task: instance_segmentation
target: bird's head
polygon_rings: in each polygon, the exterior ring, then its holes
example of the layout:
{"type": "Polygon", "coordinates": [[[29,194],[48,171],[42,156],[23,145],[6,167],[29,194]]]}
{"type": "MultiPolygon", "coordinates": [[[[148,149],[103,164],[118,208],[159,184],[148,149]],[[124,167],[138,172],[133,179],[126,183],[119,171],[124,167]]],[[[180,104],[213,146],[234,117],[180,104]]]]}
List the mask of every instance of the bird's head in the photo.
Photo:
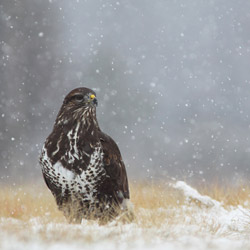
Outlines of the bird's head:
{"type": "Polygon", "coordinates": [[[97,101],[96,94],[93,90],[86,88],[77,88],[73,90],[65,97],[63,104],[65,106],[72,108],[79,109],[84,108],[82,109],[94,108],[96,107],[98,103],[97,101]]]}
{"type": "Polygon", "coordinates": [[[93,90],[86,88],[81,87],[83,88],[77,88],[71,91],[65,98],[63,102],[63,104],[59,112],[56,120],[55,125],[62,125],[71,124],[77,122],[77,121],[82,122],[87,122],[89,123],[94,122],[94,123],[97,127],[98,125],[96,118],[96,111],[97,101],[96,94],[93,90]]]}

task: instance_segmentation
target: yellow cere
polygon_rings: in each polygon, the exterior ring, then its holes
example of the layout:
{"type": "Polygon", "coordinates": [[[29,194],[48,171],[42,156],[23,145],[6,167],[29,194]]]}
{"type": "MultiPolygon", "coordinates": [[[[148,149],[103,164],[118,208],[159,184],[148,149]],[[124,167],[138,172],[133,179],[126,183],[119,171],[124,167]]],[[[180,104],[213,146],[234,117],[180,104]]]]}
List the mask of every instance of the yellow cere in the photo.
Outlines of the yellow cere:
{"type": "Polygon", "coordinates": [[[90,96],[91,99],[94,99],[95,97],[94,93],[93,95],[92,93],[90,96]]]}

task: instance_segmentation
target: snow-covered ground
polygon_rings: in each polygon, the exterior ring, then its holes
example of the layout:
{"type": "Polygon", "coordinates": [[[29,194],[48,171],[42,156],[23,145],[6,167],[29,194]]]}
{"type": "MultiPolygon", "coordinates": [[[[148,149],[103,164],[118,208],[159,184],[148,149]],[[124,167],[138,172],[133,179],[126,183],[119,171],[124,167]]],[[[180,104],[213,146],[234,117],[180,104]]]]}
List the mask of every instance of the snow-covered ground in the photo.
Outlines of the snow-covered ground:
{"type": "MultiPolygon", "coordinates": [[[[34,218],[26,222],[9,218],[0,218],[0,250],[25,250],[29,249],[40,250],[45,249],[54,250],[58,249],[62,250],[95,249],[163,249],[231,249],[250,249],[250,211],[240,206],[234,207],[224,207],[222,203],[202,195],[196,190],[189,186],[184,182],[179,181],[172,186],[184,194],[186,200],[185,204],[178,207],[158,208],[156,212],[163,218],[161,225],[146,226],[138,220],[132,223],[124,224],[117,222],[113,222],[104,226],[92,221],[83,221],[81,225],[70,225],[66,223],[44,223],[44,218],[34,218]]],[[[139,213],[144,214],[151,214],[152,211],[140,208],[139,213]]]]}

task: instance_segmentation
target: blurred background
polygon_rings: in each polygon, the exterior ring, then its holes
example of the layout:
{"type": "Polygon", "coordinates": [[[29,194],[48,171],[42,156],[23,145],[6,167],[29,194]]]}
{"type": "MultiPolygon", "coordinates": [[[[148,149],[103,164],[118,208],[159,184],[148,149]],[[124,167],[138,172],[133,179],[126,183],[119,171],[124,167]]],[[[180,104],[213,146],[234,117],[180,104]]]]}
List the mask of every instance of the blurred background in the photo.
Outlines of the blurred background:
{"type": "Polygon", "coordinates": [[[38,181],[43,182],[38,159],[43,142],[52,130],[53,124],[64,97],[73,88],[84,86],[94,89],[97,93],[99,104],[97,114],[102,130],[113,137],[120,147],[131,180],[155,180],[174,178],[200,182],[227,182],[236,183],[240,180],[247,180],[250,176],[250,30],[250,1],[228,0],[160,0],[156,1],[146,0],[130,1],[94,0],[0,0],[0,182],[15,184],[38,181]]]}

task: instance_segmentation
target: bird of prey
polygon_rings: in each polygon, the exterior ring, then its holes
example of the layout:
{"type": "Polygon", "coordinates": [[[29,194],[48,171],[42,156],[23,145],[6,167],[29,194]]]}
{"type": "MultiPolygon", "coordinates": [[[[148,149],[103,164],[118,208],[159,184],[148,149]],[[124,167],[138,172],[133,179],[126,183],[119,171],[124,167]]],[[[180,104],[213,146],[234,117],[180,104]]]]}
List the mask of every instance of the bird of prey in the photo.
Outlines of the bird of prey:
{"type": "Polygon", "coordinates": [[[72,90],[65,98],[56,119],[52,133],[49,135],[44,144],[40,158],[40,163],[44,179],[48,187],[54,196],[59,209],[63,212],[68,221],[72,223],[79,223],[84,219],[96,219],[102,222],[106,222],[129,210],[129,202],[130,196],[127,175],[124,163],[122,159],[120,151],[117,145],[111,137],[101,131],[96,116],[96,110],[97,102],[96,93],[92,90],[84,87],[72,90]]]}

